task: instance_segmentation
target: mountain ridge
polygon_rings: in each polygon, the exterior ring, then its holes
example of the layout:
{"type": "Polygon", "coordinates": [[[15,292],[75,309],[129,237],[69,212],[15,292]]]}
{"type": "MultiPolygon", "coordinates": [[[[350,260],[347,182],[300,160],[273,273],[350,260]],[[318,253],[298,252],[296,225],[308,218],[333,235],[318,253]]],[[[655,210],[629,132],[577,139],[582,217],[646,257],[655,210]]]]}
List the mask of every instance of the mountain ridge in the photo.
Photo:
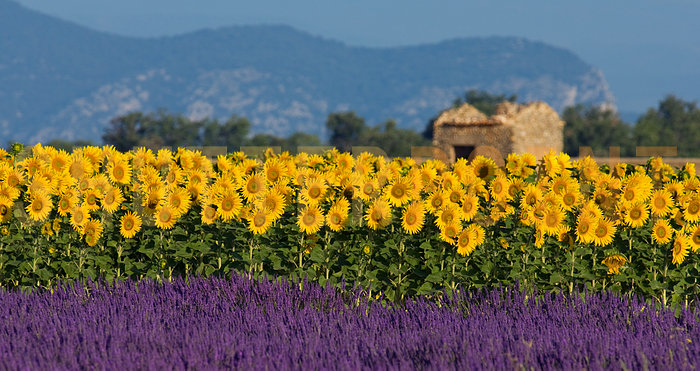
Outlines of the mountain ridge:
{"type": "Polygon", "coordinates": [[[422,130],[428,120],[469,89],[478,89],[507,94],[517,94],[522,101],[543,100],[559,110],[570,104],[614,104],[614,98],[601,72],[568,50],[521,38],[504,36],[448,39],[437,43],[383,48],[349,46],[342,42],[311,35],[286,25],[258,25],[230,26],[156,38],[135,38],[96,31],[29,10],[9,0],[0,0],[0,34],[9,36],[0,38],[0,130],[0,138],[31,143],[58,138],[67,140],[86,139],[101,143],[101,134],[111,118],[134,110],[153,111],[164,108],[198,120],[206,117],[222,119],[235,115],[248,117],[253,124],[253,131],[282,135],[303,131],[325,136],[325,120],[329,112],[353,110],[373,124],[394,118],[400,127],[422,130]]]}

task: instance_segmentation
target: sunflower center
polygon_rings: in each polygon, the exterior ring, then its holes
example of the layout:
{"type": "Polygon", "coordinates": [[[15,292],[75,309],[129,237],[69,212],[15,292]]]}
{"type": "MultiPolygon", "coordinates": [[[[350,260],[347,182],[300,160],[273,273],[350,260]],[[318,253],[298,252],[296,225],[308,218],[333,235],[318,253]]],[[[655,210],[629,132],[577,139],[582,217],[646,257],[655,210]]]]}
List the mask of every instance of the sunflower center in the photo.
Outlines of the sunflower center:
{"type": "Polygon", "coordinates": [[[690,204],[689,204],[687,209],[690,214],[694,215],[700,212],[700,201],[693,200],[690,204]]]}
{"type": "Polygon", "coordinates": [[[309,190],[308,193],[311,198],[317,198],[320,196],[321,192],[320,188],[316,186],[312,186],[309,190]]]}
{"type": "Polygon", "coordinates": [[[314,215],[309,213],[308,213],[304,215],[303,219],[303,223],[308,226],[313,225],[316,219],[314,215]]]}
{"type": "Polygon", "coordinates": [[[335,214],[332,214],[330,219],[332,224],[340,224],[342,219],[340,216],[340,215],[333,213],[335,214]]]}
{"type": "Polygon", "coordinates": [[[481,178],[486,178],[484,177],[488,176],[489,171],[487,167],[485,166],[481,166],[476,170],[477,176],[481,178]]]}
{"type": "Polygon", "coordinates": [[[602,226],[598,226],[595,231],[596,236],[600,238],[605,237],[607,234],[607,227],[600,225],[602,226]]]}
{"type": "Polygon", "coordinates": [[[658,209],[663,209],[666,207],[666,203],[665,199],[661,197],[658,197],[654,199],[654,206],[658,209]]]}
{"type": "Polygon", "coordinates": [[[37,199],[34,199],[32,203],[32,209],[34,212],[38,212],[42,210],[43,206],[43,202],[41,200],[37,199]]]}
{"type": "Polygon", "coordinates": [[[436,209],[441,207],[443,203],[443,201],[441,198],[437,197],[433,199],[431,203],[434,208],[436,208],[436,209]]]}
{"type": "Polygon", "coordinates": [[[585,234],[589,231],[590,227],[591,226],[587,223],[583,223],[579,225],[578,229],[580,234],[585,234]]]}
{"type": "Polygon", "coordinates": [[[59,202],[59,207],[63,210],[64,210],[68,209],[70,205],[69,206],[69,201],[65,199],[61,199],[59,202]]]}
{"type": "Polygon", "coordinates": [[[692,236],[692,240],[695,245],[700,245],[700,231],[696,231],[692,236]]]}
{"type": "Polygon", "coordinates": [[[565,205],[570,206],[575,202],[575,198],[573,195],[569,194],[568,194],[564,196],[563,200],[565,204],[565,205]]]}
{"type": "Polygon", "coordinates": [[[555,227],[558,223],[558,219],[556,214],[552,213],[548,213],[545,220],[548,227],[555,227]]]}
{"type": "Polygon", "coordinates": [[[207,207],[204,211],[204,213],[205,217],[209,219],[213,219],[215,215],[215,211],[213,208],[209,207],[207,207]]]}
{"type": "Polygon", "coordinates": [[[257,213],[256,214],[253,219],[253,220],[255,227],[261,227],[265,224],[266,220],[265,214],[257,213]]]}
{"type": "Polygon", "coordinates": [[[493,186],[494,193],[499,194],[503,191],[503,187],[501,183],[500,182],[496,182],[493,186]]]}
{"type": "Polygon", "coordinates": [[[631,210],[629,215],[632,220],[637,220],[641,219],[642,215],[642,211],[636,208],[631,210]]]}
{"type": "Polygon", "coordinates": [[[416,215],[412,213],[408,213],[406,216],[406,223],[410,225],[412,225],[416,223],[417,221],[417,217],[416,215]]]}
{"type": "Polygon", "coordinates": [[[667,234],[666,228],[662,227],[658,228],[657,227],[656,234],[660,239],[666,238],[667,234]]]}
{"type": "Polygon", "coordinates": [[[628,201],[631,201],[635,199],[636,195],[634,189],[630,189],[627,189],[624,194],[624,198],[628,201]]]}
{"type": "Polygon", "coordinates": [[[393,197],[397,198],[401,198],[405,195],[405,191],[403,186],[401,185],[394,185],[396,186],[392,187],[391,193],[393,197]]]}
{"type": "Polygon", "coordinates": [[[233,208],[233,204],[232,200],[228,199],[224,199],[226,200],[223,200],[221,207],[225,212],[228,212],[232,210],[233,208]]]}
{"type": "Polygon", "coordinates": [[[363,186],[363,193],[368,195],[374,192],[374,187],[369,183],[368,183],[363,186]]]}
{"type": "Polygon", "coordinates": [[[129,231],[133,229],[135,225],[134,221],[129,218],[126,218],[124,222],[124,229],[128,231],[129,231]]]}
{"type": "Polygon", "coordinates": [[[172,216],[172,214],[167,210],[162,210],[159,214],[159,219],[161,222],[166,223],[170,221],[172,216]]]}
{"type": "Polygon", "coordinates": [[[120,167],[115,167],[113,173],[114,177],[117,179],[122,179],[124,176],[124,170],[120,167]]]}
{"type": "Polygon", "coordinates": [[[454,203],[455,203],[459,202],[460,198],[459,192],[453,191],[450,195],[450,201],[454,203]]]}
{"type": "Polygon", "coordinates": [[[380,211],[376,210],[372,212],[371,217],[374,221],[380,221],[382,218],[382,213],[380,211]]]}

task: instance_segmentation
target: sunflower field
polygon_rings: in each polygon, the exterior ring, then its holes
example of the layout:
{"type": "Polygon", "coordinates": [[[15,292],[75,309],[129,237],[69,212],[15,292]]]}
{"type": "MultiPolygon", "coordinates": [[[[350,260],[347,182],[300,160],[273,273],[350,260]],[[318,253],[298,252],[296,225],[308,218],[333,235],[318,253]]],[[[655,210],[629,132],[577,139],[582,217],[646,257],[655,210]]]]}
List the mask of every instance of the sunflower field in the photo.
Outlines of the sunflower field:
{"type": "Polygon", "coordinates": [[[700,182],[691,163],[678,170],[653,157],[643,166],[600,166],[591,158],[573,161],[565,154],[549,153],[540,159],[528,154],[509,154],[502,168],[483,156],[468,162],[462,158],[450,166],[434,159],[418,163],[412,158],[387,159],[364,152],[355,156],[333,150],[320,154],[266,153],[258,159],[237,151],[211,161],[198,151],[184,149],[151,151],[143,147],[123,154],[112,147],[81,147],[71,153],[40,145],[28,148],[18,145],[0,152],[0,285],[8,289],[52,288],[60,281],[100,277],[108,281],[149,278],[159,281],[192,276],[229,276],[234,272],[335,285],[345,288],[362,287],[371,295],[398,302],[420,295],[439,297],[441,293],[519,283],[546,292],[573,292],[581,287],[591,292],[616,291],[626,294],[639,294],[662,305],[677,304],[696,306],[700,234],[700,182]]]}

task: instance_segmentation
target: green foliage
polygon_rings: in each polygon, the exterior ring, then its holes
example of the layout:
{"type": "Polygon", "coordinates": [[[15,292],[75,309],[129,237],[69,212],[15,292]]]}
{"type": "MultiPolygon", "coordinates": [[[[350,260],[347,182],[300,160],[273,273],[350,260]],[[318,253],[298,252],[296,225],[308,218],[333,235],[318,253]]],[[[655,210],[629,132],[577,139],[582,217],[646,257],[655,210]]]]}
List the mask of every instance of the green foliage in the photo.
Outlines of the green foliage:
{"type": "Polygon", "coordinates": [[[178,147],[227,146],[230,151],[236,151],[242,146],[278,146],[293,153],[301,145],[311,146],[320,145],[320,141],[316,135],[303,133],[295,133],[286,139],[267,134],[260,134],[250,137],[251,122],[246,118],[233,115],[222,124],[216,120],[208,119],[193,121],[181,114],[175,115],[160,110],[157,114],[145,114],[141,112],[133,112],[113,119],[102,137],[106,145],[114,145],[116,149],[123,152],[142,146],[147,148],[178,147]]]}
{"type": "Polygon", "coordinates": [[[410,130],[397,128],[395,120],[389,120],[382,124],[372,127],[366,126],[364,119],[358,116],[353,112],[343,112],[341,113],[331,113],[328,118],[326,125],[331,132],[329,144],[337,148],[343,152],[351,152],[353,146],[372,146],[380,148],[390,157],[407,156],[411,156],[411,147],[416,146],[425,146],[431,144],[414,131],[410,130]]]}
{"type": "Polygon", "coordinates": [[[561,118],[565,121],[564,134],[564,152],[572,156],[579,156],[579,149],[583,146],[591,147],[595,156],[607,156],[610,146],[620,146],[622,156],[635,156],[631,126],[621,120],[615,111],[595,106],[576,105],[565,109],[561,118]]]}
{"type": "Polygon", "coordinates": [[[677,146],[679,157],[695,157],[700,156],[700,109],[695,102],[688,102],[671,95],[661,101],[656,109],[650,108],[638,121],[634,128],[634,136],[638,145],[645,146],[677,146]]]}

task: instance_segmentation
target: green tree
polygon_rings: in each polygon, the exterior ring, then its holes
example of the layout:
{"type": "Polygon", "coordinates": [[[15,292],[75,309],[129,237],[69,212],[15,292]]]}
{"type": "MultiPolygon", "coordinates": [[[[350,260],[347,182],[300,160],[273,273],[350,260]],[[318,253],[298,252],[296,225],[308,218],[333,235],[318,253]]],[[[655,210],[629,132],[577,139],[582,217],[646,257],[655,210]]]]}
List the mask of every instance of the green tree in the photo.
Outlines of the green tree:
{"type": "Polygon", "coordinates": [[[561,118],[565,121],[564,132],[564,152],[573,157],[579,156],[579,150],[581,146],[591,147],[595,155],[600,156],[607,155],[610,146],[620,146],[622,156],[634,156],[634,144],[632,138],[630,125],[623,122],[615,111],[595,106],[585,106],[581,104],[565,108],[561,118]]]}
{"type": "Polygon", "coordinates": [[[204,126],[203,141],[202,145],[207,146],[227,146],[230,151],[236,151],[242,146],[247,144],[251,124],[247,118],[234,115],[221,125],[216,121],[208,121],[204,126]]]}
{"type": "Polygon", "coordinates": [[[650,108],[638,121],[633,130],[637,145],[644,146],[677,146],[679,157],[693,157],[700,156],[700,109],[695,102],[688,102],[669,94],[661,101],[656,109],[650,108]]]}
{"type": "Polygon", "coordinates": [[[334,147],[343,152],[350,152],[353,145],[360,145],[358,140],[367,128],[365,121],[362,117],[357,116],[354,111],[346,112],[332,113],[327,117],[326,126],[331,132],[329,140],[329,144],[334,147]]]}
{"type": "Polygon", "coordinates": [[[418,133],[412,130],[402,129],[398,128],[394,120],[389,120],[384,123],[368,129],[363,132],[358,139],[358,145],[374,146],[378,147],[384,151],[389,157],[406,157],[411,155],[411,148],[414,146],[426,146],[431,143],[418,133]]]}

